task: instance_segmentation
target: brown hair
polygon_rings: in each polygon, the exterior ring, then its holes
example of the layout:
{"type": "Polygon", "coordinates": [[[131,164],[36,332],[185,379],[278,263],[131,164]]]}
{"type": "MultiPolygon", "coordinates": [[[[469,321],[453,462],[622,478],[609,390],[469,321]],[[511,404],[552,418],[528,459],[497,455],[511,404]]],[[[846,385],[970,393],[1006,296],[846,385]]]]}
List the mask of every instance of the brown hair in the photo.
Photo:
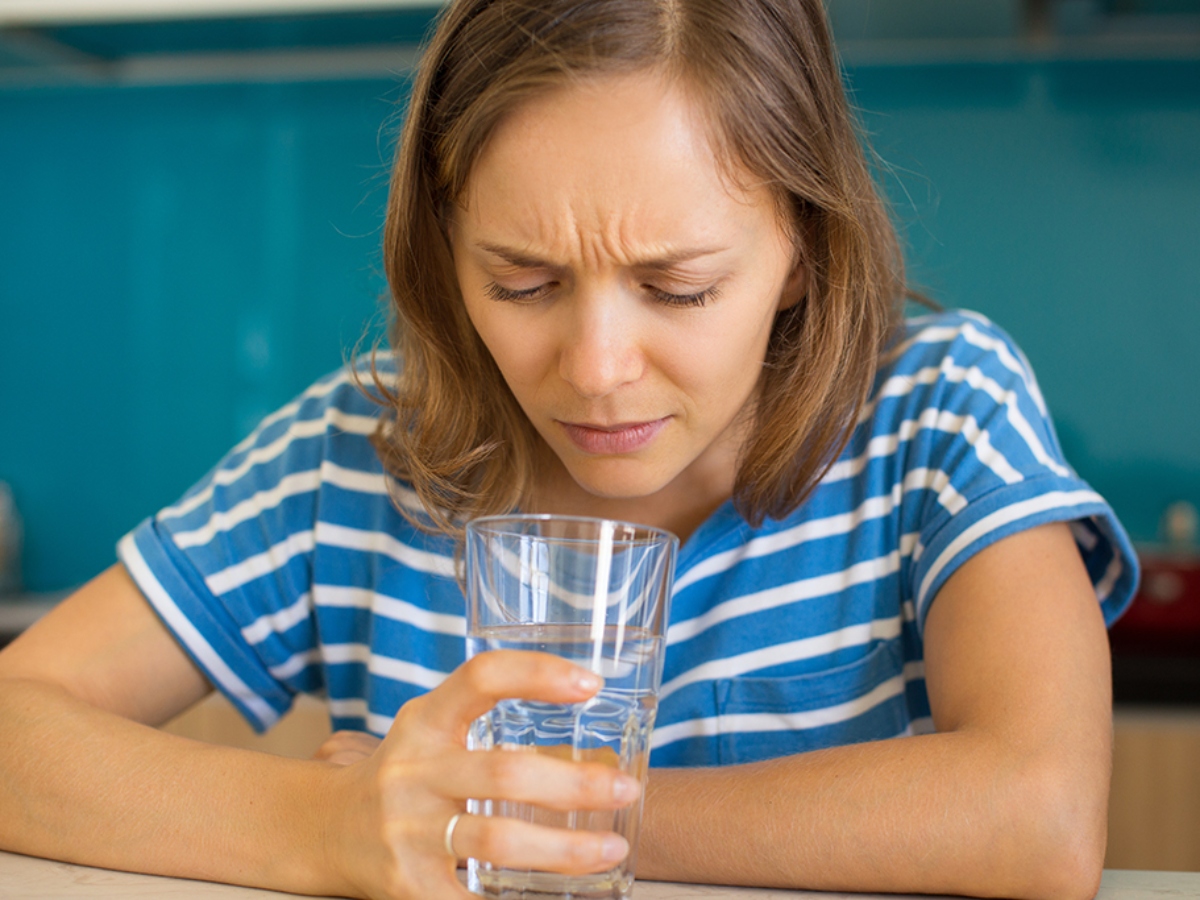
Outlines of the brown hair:
{"type": "Polygon", "coordinates": [[[902,264],[893,229],[872,180],[844,91],[821,0],[457,0],[444,11],[418,69],[393,174],[385,231],[385,263],[391,291],[391,342],[399,358],[395,385],[375,374],[375,387],[387,409],[373,440],[386,471],[411,484],[437,529],[456,535],[471,517],[511,510],[525,499],[533,483],[537,436],[466,315],[455,276],[446,229],[447,211],[463,192],[475,161],[500,120],[521,102],[567,83],[596,75],[658,69],[680,79],[711,115],[714,144],[733,172],[749,173],[774,191],[810,276],[807,297],[778,315],[769,344],[753,428],[742,452],[734,489],[737,510],[755,525],[799,507],[844,446],[875,376],[879,353],[901,314],[904,292],[902,264]]]}

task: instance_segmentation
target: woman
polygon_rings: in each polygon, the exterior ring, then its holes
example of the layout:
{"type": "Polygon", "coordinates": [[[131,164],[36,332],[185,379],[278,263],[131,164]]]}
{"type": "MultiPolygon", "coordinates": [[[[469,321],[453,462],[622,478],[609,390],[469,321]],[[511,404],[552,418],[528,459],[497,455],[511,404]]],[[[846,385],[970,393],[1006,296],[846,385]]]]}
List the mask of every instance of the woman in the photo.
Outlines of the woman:
{"type": "Polygon", "coordinates": [[[616,835],[573,834],[460,814],[468,797],[508,798],[564,808],[626,806],[640,786],[603,766],[464,750],[466,726],[502,697],[575,702],[599,687],[580,670],[540,654],[486,654],[464,666],[454,548],[467,518],[508,509],[615,517],[669,528],[684,539],[639,857],[639,877],[795,887],[1039,897],[1092,897],[1103,861],[1111,736],[1106,625],[1130,598],[1137,573],[1127,540],[1107,506],[1064,464],[1031,373],[1009,340],[982,317],[943,314],[902,324],[903,278],[892,232],[858,145],[818,0],[463,0],[445,10],[416,82],[395,173],[386,236],[398,362],[371,368],[377,407],[354,386],[363,374],[329,377],[267,421],[189,494],[120,542],[121,560],[0,655],[2,729],[0,846],[80,862],[311,892],[378,897],[457,897],[456,856],[563,872],[605,870],[630,850],[616,835]],[[151,730],[217,686],[259,727],[268,727],[301,691],[326,693],[337,733],[314,761],[292,761],[192,743],[151,730]]]}

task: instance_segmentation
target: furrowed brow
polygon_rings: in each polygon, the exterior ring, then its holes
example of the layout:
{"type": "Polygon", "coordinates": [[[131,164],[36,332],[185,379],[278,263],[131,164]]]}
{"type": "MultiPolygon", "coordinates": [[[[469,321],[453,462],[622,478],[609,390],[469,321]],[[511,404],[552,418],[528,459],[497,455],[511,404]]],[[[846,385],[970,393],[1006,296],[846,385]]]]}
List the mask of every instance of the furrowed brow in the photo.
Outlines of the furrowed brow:
{"type": "Polygon", "coordinates": [[[664,272],[673,269],[682,264],[723,252],[724,248],[694,248],[676,251],[653,259],[649,259],[635,263],[635,268],[659,272],[664,272]]]}
{"type": "Polygon", "coordinates": [[[511,265],[520,268],[556,268],[556,266],[516,249],[484,242],[477,245],[481,250],[498,257],[511,265]]]}
{"type": "MultiPolygon", "coordinates": [[[[634,262],[633,268],[655,271],[668,271],[681,264],[723,252],[725,248],[690,248],[676,251],[658,257],[634,262]]],[[[533,256],[523,251],[501,245],[484,242],[477,245],[481,250],[496,256],[513,266],[520,268],[540,268],[553,269],[559,266],[533,256]]]]}

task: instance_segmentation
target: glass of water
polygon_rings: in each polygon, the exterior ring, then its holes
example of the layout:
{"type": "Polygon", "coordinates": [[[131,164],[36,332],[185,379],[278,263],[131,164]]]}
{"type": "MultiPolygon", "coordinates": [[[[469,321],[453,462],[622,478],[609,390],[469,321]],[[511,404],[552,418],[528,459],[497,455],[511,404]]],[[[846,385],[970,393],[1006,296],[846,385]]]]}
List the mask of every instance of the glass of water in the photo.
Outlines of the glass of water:
{"type": "MultiPolygon", "coordinates": [[[[531,515],[481,518],[468,523],[466,543],[467,657],[495,649],[535,650],[561,656],[605,678],[603,689],[588,701],[569,705],[507,699],[476,721],[468,735],[471,750],[532,752],[613,766],[645,783],[652,730],[663,669],[665,635],[678,539],[668,532],[646,526],[600,519],[531,515]]],[[[468,860],[468,885],[476,894],[505,899],[563,897],[579,900],[614,900],[631,896],[642,800],[622,809],[558,811],[519,802],[482,799],[468,802],[470,814],[508,816],[555,828],[616,832],[626,838],[631,849],[625,860],[608,872],[582,875],[507,869],[476,859],[468,860]]]]}

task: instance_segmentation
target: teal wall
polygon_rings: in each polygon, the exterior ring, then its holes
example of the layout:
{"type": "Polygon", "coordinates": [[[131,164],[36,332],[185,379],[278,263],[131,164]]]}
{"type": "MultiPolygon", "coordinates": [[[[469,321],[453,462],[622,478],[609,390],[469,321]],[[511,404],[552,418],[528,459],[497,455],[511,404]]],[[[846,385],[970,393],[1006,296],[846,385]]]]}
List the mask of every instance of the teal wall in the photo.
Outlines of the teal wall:
{"type": "MultiPolygon", "coordinates": [[[[382,80],[278,85],[0,89],[0,478],[11,482],[26,520],[25,580],[32,590],[52,590],[78,583],[112,562],[115,539],[199,478],[259,417],[335,366],[378,313],[379,235],[390,147],[405,84],[382,80]]],[[[1137,539],[1153,539],[1160,508],[1177,498],[1200,499],[1200,61],[1179,62],[1037,63],[863,67],[849,73],[910,248],[913,278],[943,305],[972,307],[996,319],[1016,337],[1034,363],[1073,464],[1111,499],[1137,539]]]]}
{"type": "Polygon", "coordinates": [[[77,583],[114,561],[113,542],[125,531],[185,490],[260,418],[338,364],[375,316],[382,287],[379,246],[395,100],[404,93],[395,84],[351,82],[293,85],[0,91],[0,479],[10,481],[26,522],[25,579],[29,589],[49,590],[77,583]]]}
{"type": "Polygon", "coordinates": [[[851,76],[877,151],[886,164],[883,176],[907,236],[912,279],[944,305],[974,308],[998,321],[1017,339],[1034,366],[1070,461],[1113,505],[1136,540],[1154,541],[1163,507],[1182,498],[1200,506],[1200,61],[1154,62],[1089,62],[860,69],[851,76]]]}

